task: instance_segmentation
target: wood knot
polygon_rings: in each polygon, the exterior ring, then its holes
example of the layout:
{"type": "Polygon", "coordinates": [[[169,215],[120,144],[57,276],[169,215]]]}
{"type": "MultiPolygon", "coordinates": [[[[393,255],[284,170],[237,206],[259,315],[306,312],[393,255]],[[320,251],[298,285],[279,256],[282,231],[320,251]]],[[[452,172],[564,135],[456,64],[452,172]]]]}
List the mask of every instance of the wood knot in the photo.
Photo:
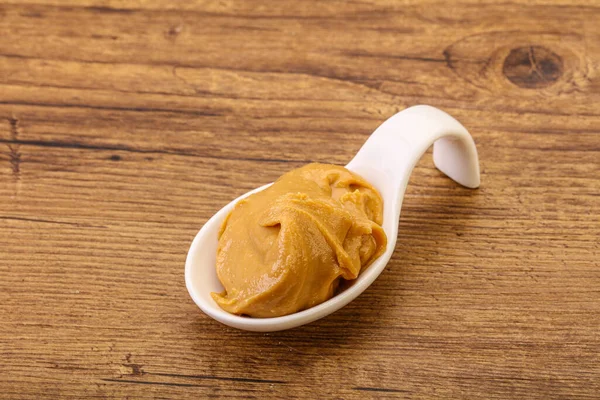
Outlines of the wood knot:
{"type": "Polygon", "coordinates": [[[541,88],[549,86],[555,83],[562,75],[564,70],[562,58],[557,54],[542,46],[530,46],[512,49],[504,61],[502,70],[507,79],[514,84],[522,88],[541,88]]]}
{"type": "Polygon", "coordinates": [[[126,364],[122,364],[119,368],[121,376],[141,376],[145,374],[144,370],[142,369],[143,365],[131,363],[124,363],[126,364]]]}
{"type": "Polygon", "coordinates": [[[172,40],[176,40],[179,35],[182,32],[183,28],[183,24],[178,24],[180,25],[172,26],[166,31],[164,35],[166,39],[172,40]]]}

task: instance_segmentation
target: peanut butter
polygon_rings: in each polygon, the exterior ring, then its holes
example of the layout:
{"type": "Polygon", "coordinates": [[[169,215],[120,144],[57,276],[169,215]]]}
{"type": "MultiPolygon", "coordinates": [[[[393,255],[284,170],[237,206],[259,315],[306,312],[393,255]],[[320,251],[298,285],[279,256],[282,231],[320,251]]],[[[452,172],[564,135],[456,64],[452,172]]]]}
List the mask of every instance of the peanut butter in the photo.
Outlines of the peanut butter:
{"type": "Polygon", "coordinates": [[[343,282],[356,279],[361,271],[384,252],[388,240],[382,228],[383,203],[380,195],[368,182],[343,167],[313,163],[284,174],[273,185],[238,202],[226,219],[219,234],[216,269],[219,278],[225,289],[222,293],[212,293],[213,298],[225,310],[234,314],[255,317],[274,317],[286,315],[315,306],[331,298],[343,282]]]}

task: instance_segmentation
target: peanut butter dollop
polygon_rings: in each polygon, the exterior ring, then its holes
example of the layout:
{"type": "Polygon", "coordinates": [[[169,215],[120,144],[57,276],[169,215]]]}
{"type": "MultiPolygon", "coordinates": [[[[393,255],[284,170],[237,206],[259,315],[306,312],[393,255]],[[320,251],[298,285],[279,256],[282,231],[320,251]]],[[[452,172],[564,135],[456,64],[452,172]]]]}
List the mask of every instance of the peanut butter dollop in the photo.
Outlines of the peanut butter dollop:
{"type": "Polygon", "coordinates": [[[368,182],[343,167],[313,163],[291,171],[280,177],[273,185],[238,202],[223,224],[219,236],[216,267],[218,276],[225,289],[223,293],[212,293],[214,300],[225,310],[234,314],[255,317],[274,317],[286,315],[318,305],[332,297],[342,282],[356,279],[362,270],[385,251],[387,239],[382,227],[383,204],[381,196],[368,182]]]}

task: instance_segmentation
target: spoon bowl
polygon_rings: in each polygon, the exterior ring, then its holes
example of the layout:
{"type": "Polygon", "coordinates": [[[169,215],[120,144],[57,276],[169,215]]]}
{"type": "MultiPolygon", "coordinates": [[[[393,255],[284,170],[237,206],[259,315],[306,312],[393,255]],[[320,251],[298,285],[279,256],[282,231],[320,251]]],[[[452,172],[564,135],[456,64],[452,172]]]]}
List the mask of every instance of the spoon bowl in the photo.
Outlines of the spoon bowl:
{"type": "Polygon", "coordinates": [[[461,185],[471,188],[478,188],[480,181],[478,157],[474,141],[466,129],[456,120],[444,112],[431,106],[420,105],[408,108],[392,116],[376,129],[346,168],[363,177],[380,192],[384,203],[383,227],[388,239],[386,251],[358,276],[348,288],[327,301],[308,309],[285,316],[270,318],[251,318],[231,314],[220,308],[211,296],[211,292],[222,292],[223,288],[216,274],[216,253],[218,242],[218,233],[224,220],[238,201],[271,185],[267,184],[242,195],[218,211],[201,229],[194,239],[187,256],[185,270],[186,286],[192,298],[202,311],[219,322],[235,328],[252,331],[267,332],[289,329],[309,323],[333,313],[360,295],[382,272],[392,255],[396,244],[402,200],[413,168],[427,149],[433,144],[433,159],[436,167],[461,185]]]}

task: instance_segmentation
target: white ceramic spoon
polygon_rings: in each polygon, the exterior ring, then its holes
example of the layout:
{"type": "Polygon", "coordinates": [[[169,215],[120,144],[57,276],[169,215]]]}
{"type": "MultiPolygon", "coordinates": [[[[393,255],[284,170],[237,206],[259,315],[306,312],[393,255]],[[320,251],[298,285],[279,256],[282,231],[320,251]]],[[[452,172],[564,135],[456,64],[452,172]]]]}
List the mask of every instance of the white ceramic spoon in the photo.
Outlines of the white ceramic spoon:
{"type": "Polygon", "coordinates": [[[265,332],[283,330],[300,326],[324,317],[340,309],[361,294],[381,273],[394,252],[397,237],[400,212],[405,190],[412,170],[425,151],[433,144],[433,159],[436,167],[461,185],[475,189],[480,183],[478,156],[474,141],[466,129],[456,120],[444,112],[430,106],[420,105],[403,110],[385,121],[368,139],[358,153],[346,167],[364,178],[380,191],[384,202],[383,228],[388,238],[387,250],[365,270],[360,275],[349,288],[320,305],[286,316],[270,318],[252,318],[233,315],[220,308],[211,296],[210,292],[222,292],[223,288],[216,274],[216,264],[217,235],[223,220],[239,200],[266,188],[269,184],[248,192],[231,202],[214,215],[202,228],[192,242],[186,261],[185,272],[186,286],[193,300],[206,314],[224,324],[244,330],[265,332]]]}

